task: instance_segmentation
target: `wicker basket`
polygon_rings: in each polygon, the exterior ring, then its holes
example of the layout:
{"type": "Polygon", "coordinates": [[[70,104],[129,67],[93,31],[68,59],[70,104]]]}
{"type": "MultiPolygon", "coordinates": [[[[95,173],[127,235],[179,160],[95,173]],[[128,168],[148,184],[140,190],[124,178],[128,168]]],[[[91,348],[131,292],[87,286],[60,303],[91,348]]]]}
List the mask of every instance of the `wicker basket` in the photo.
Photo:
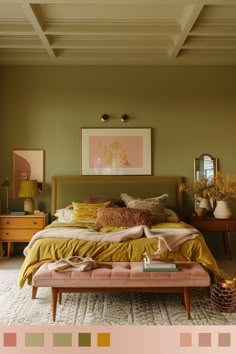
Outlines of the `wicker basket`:
{"type": "Polygon", "coordinates": [[[236,288],[234,287],[230,288],[220,287],[219,285],[215,284],[211,286],[211,302],[214,309],[221,312],[225,312],[229,313],[236,312],[236,288]]]}

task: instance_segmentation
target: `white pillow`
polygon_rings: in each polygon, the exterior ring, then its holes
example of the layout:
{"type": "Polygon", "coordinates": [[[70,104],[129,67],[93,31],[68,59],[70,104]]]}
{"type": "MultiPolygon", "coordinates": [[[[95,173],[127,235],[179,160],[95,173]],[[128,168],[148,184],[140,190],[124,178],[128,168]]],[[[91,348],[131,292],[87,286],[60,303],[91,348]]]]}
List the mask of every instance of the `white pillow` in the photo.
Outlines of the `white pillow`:
{"type": "Polygon", "coordinates": [[[58,218],[57,221],[63,223],[71,223],[73,218],[74,212],[74,210],[70,208],[67,207],[67,208],[58,209],[55,214],[56,217],[58,218]]]}

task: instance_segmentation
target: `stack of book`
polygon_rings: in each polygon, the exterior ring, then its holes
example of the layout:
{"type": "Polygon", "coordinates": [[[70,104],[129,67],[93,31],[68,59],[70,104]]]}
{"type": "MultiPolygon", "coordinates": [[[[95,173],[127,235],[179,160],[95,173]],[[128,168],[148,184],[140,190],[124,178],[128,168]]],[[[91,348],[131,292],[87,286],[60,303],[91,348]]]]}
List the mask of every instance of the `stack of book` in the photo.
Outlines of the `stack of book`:
{"type": "Polygon", "coordinates": [[[34,210],[34,215],[43,215],[46,214],[42,211],[38,210],[34,210]]]}
{"type": "Polygon", "coordinates": [[[162,261],[148,260],[145,258],[144,257],[143,264],[143,271],[148,272],[177,272],[178,270],[178,268],[174,262],[166,262],[162,261]]]}
{"type": "Polygon", "coordinates": [[[19,216],[27,215],[26,214],[26,212],[24,211],[11,211],[10,215],[19,216]]]}

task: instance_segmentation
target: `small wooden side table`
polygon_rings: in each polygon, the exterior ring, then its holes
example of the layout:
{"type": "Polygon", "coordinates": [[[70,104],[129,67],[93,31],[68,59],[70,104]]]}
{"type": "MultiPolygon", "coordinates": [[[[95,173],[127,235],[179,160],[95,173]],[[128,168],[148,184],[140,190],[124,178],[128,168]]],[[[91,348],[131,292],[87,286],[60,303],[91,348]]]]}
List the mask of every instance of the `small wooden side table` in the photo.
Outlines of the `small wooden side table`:
{"type": "Polygon", "coordinates": [[[29,242],[33,235],[38,231],[42,230],[48,223],[48,214],[41,215],[28,215],[20,216],[4,215],[0,215],[0,242],[8,242],[7,253],[8,258],[13,252],[13,248],[14,242],[29,242]]]}
{"type": "Polygon", "coordinates": [[[224,219],[220,219],[212,217],[191,217],[188,221],[189,223],[202,232],[222,232],[226,256],[231,260],[232,258],[231,234],[231,232],[236,232],[236,218],[224,219]]]}

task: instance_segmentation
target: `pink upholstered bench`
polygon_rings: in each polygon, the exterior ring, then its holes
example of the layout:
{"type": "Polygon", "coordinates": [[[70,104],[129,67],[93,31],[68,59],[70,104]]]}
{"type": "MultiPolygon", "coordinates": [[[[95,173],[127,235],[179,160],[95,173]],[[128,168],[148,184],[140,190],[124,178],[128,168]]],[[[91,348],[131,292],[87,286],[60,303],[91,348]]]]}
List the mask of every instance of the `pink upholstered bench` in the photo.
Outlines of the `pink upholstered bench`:
{"type": "Polygon", "coordinates": [[[32,292],[32,299],[36,297],[37,287],[51,287],[52,293],[52,310],[53,322],[56,318],[56,313],[57,299],[59,294],[59,303],[61,303],[61,293],[80,292],[113,291],[122,292],[120,291],[133,292],[155,292],[178,293],[183,294],[188,319],[190,319],[190,288],[195,287],[206,287],[210,286],[210,278],[208,273],[202,266],[197,263],[191,262],[178,262],[179,272],[143,272],[141,262],[112,262],[110,268],[97,268],[90,271],[78,272],[80,271],[60,272],[48,269],[48,263],[42,265],[33,276],[32,283],[33,287],[32,292]]]}

